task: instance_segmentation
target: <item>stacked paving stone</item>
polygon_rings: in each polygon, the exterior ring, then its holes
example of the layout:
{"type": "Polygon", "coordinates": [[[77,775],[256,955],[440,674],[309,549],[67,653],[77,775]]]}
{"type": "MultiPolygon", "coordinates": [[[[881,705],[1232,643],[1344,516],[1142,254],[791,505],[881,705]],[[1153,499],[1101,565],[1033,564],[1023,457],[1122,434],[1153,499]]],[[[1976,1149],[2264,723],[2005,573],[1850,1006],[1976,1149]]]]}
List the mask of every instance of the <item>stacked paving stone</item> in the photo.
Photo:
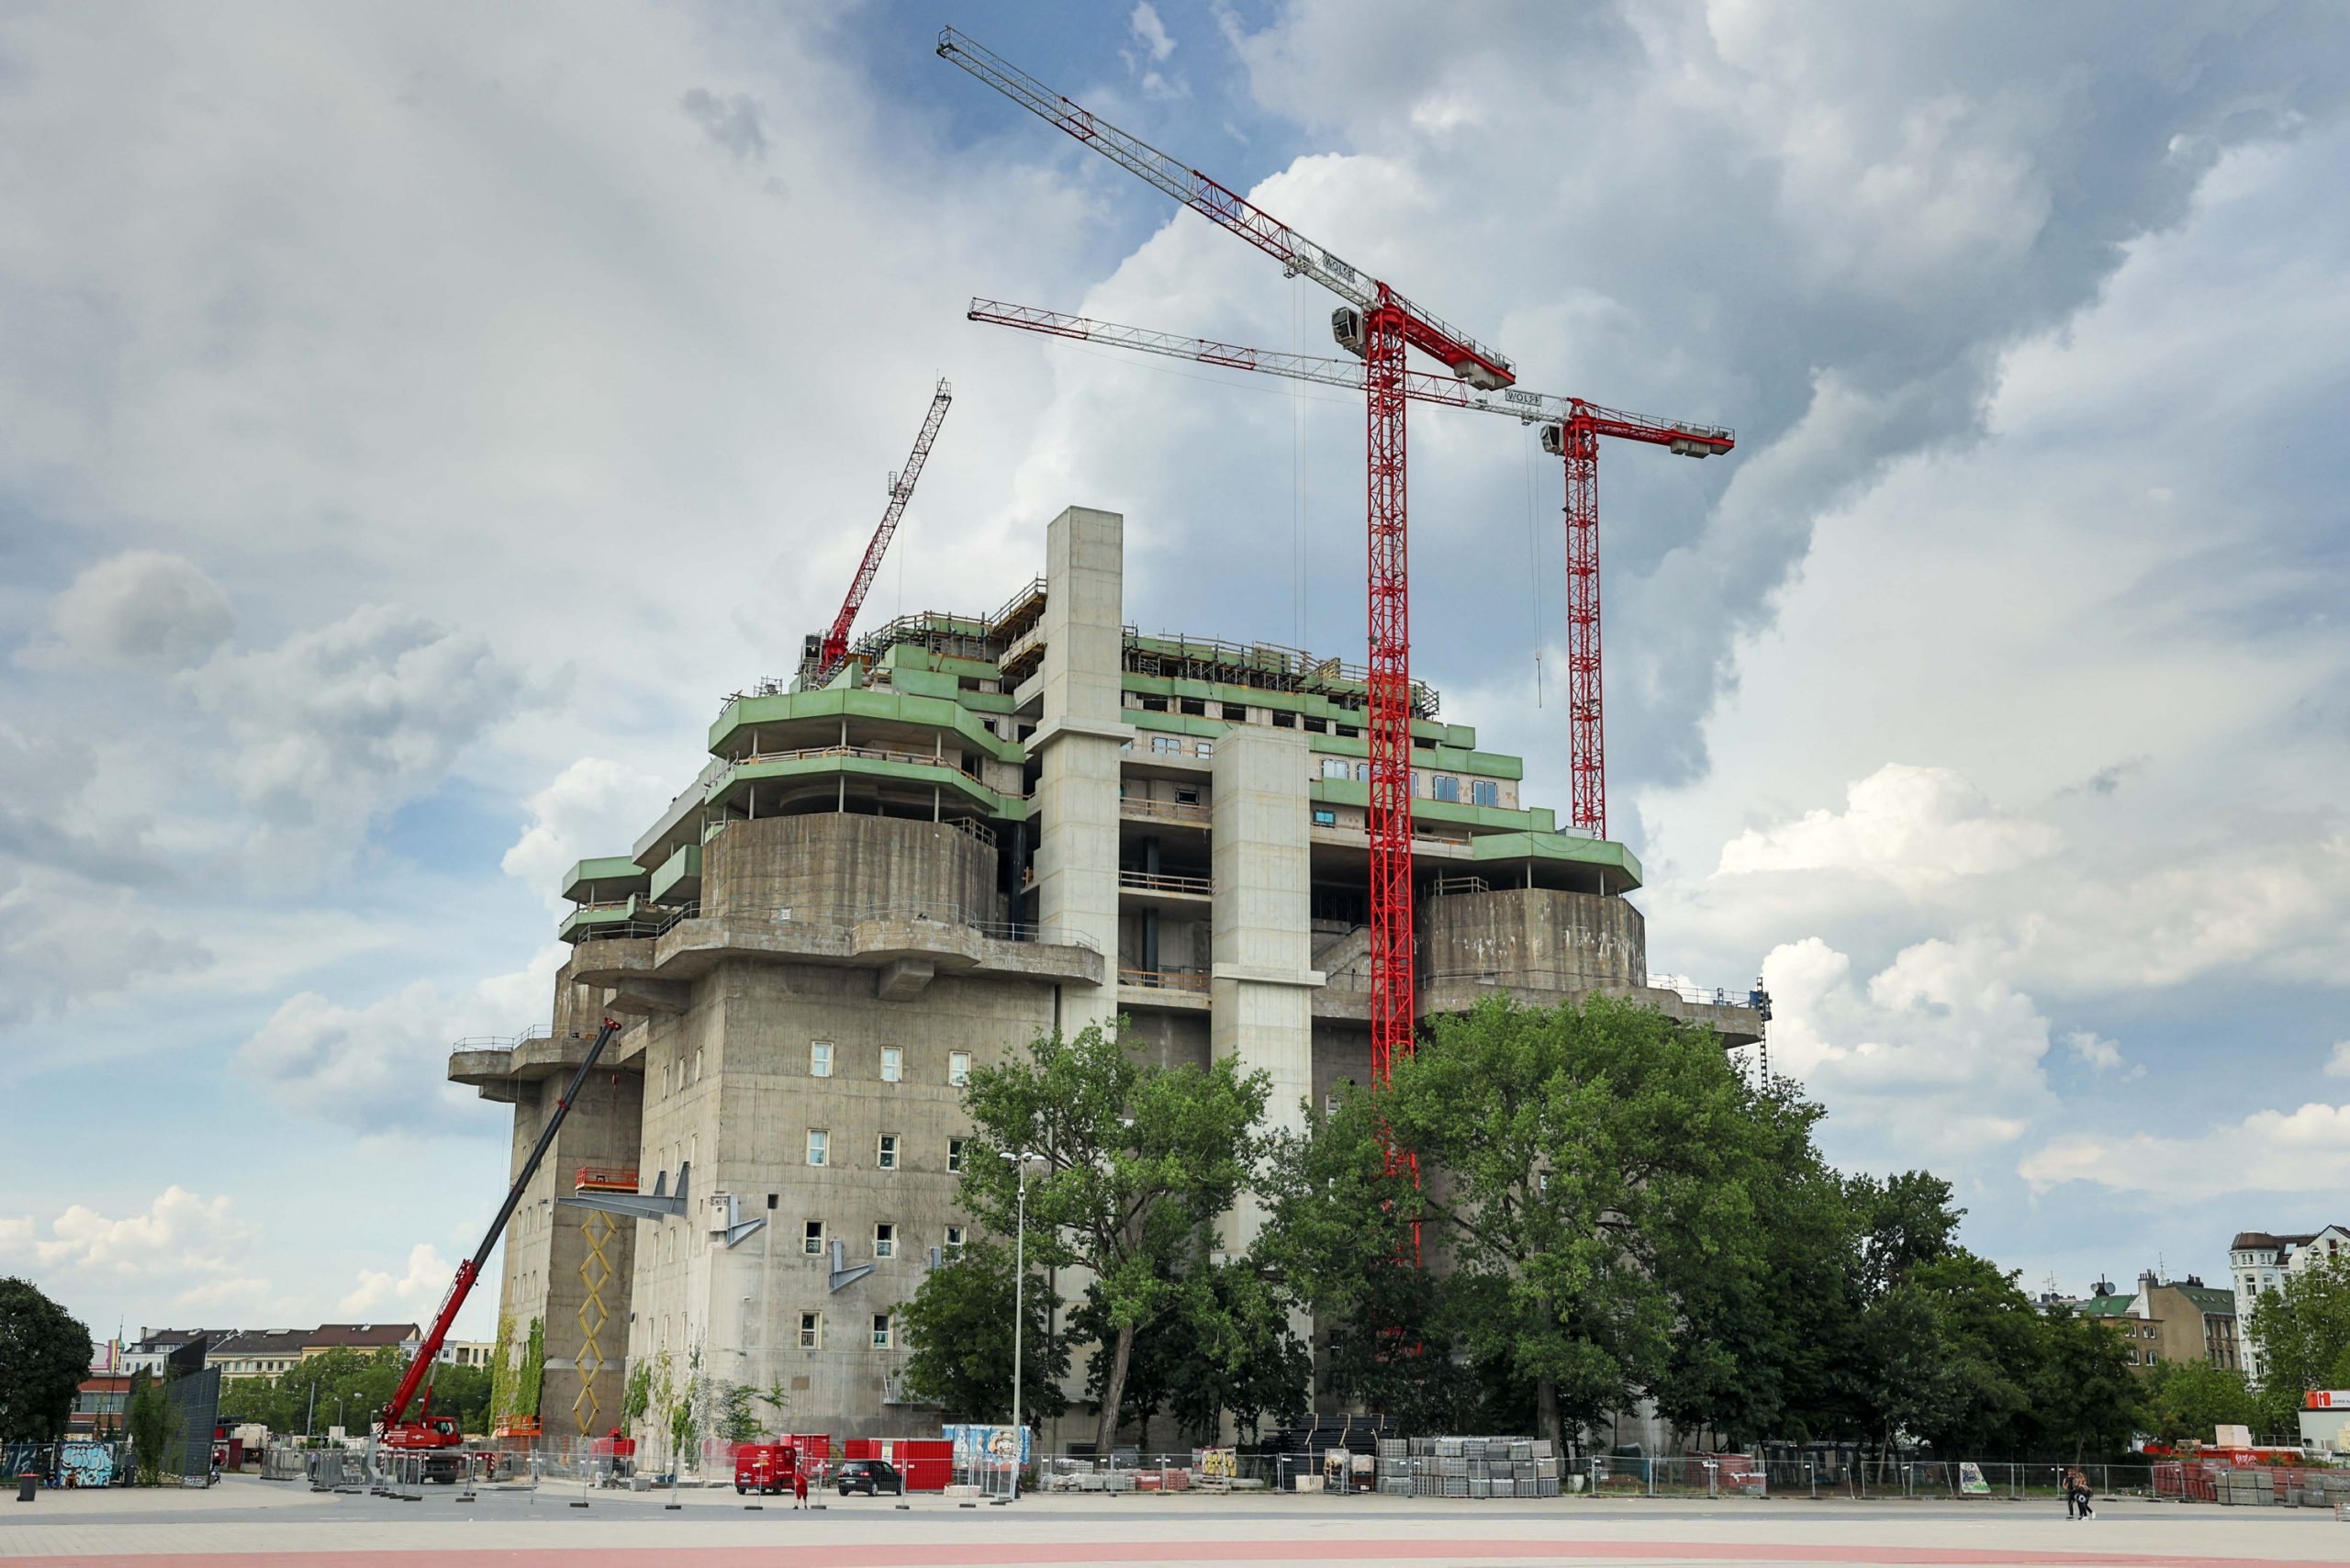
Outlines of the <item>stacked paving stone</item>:
{"type": "Polygon", "coordinates": [[[1560,1463],[1548,1439],[1504,1437],[1449,1436],[1409,1439],[1382,1439],[1379,1443],[1377,1485],[1382,1495],[1451,1497],[1479,1499],[1560,1495],[1560,1463]]]}

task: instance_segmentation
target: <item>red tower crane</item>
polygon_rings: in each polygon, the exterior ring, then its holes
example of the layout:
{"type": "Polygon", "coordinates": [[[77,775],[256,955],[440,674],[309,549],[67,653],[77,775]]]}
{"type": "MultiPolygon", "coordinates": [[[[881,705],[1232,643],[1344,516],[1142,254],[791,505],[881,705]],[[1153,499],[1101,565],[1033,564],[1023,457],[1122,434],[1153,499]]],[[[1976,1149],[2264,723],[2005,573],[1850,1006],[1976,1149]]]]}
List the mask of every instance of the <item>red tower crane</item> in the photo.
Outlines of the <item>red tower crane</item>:
{"type": "Polygon", "coordinates": [[[890,476],[886,510],[867,548],[845,601],[826,633],[808,636],[804,641],[801,671],[808,688],[819,688],[830,680],[848,654],[848,634],[867,596],[900,521],[912,496],[951,401],[950,383],[941,378],[904,467],[890,476]]]}
{"type": "Polygon", "coordinates": [[[1414,973],[1407,505],[1405,427],[1407,349],[1427,353],[1470,386],[1495,390],[1516,381],[1511,361],[1357,269],[1219,183],[1099,118],[949,28],[938,37],[938,53],[1164,193],[1281,263],[1285,275],[1307,275],[1345,302],[1333,314],[1334,332],[1360,359],[1367,409],[1368,643],[1365,729],[1369,756],[1371,1069],[1374,1083],[1386,1082],[1393,1056],[1414,1048],[1414,973]]]}
{"type": "MultiPolygon", "coordinates": [[[[1401,395],[1410,399],[1498,414],[1541,425],[1544,450],[1566,460],[1571,734],[1574,827],[1605,837],[1605,767],[1602,726],[1596,474],[1597,442],[1601,436],[1662,446],[1677,454],[1702,458],[1733,450],[1736,439],[1729,429],[1662,420],[1588,402],[1511,387],[1490,393],[1447,377],[1407,371],[1401,395]]],[[[973,299],[968,319],[1049,335],[1102,343],[1143,353],[1350,388],[1365,386],[1369,372],[1365,363],[1264,350],[1141,329],[993,300],[973,299]]]]}

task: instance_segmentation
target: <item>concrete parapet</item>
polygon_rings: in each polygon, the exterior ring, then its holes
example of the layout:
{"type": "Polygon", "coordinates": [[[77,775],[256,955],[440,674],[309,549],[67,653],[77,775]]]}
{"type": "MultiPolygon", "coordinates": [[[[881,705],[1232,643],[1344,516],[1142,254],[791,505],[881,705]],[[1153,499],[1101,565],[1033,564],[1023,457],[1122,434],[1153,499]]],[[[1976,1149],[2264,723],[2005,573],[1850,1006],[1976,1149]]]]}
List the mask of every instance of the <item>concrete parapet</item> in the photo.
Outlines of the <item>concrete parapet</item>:
{"type": "Polygon", "coordinates": [[[1418,901],[1419,963],[1423,986],[1497,981],[1578,993],[1606,986],[1640,986],[1646,979],[1645,929],[1640,911],[1621,898],[1542,888],[1524,888],[1441,894],[1418,901]]]}
{"type": "MultiPolygon", "coordinates": [[[[695,918],[683,920],[657,937],[583,943],[572,963],[574,979],[623,996],[639,994],[645,981],[688,981],[730,962],[815,963],[888,970],[897,966],[925,963],[932,970],[1101,986],[1106,974],[1104,955],[1072,943],[1048,939],[1015,940],[990,933],[1011,929],[914,916],[827,917],[813,912],[787,918],[695,918]]],[[[907,977],[901,970],[897,980],[882,982],[901,986],[907,977]]]]}
{"type": "Polygon", "coordinates": [[[849,813],[822,812],[759,820],[735,820],[705,847],[700,909],[712,916],[795,910],[821,912],[923,907],[963,911],[975,919],[992,918],[996,905],[996,859],[993,848],[948,823],[849,813]]]}

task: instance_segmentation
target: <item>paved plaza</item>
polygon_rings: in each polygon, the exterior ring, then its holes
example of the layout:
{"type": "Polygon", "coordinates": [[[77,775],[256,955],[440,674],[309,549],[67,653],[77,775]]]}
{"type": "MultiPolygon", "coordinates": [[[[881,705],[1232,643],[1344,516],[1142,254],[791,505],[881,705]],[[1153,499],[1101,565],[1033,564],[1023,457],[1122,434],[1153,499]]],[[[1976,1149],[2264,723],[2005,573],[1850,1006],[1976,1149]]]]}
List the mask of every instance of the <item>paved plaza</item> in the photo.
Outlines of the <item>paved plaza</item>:
{"type": "Polygon", "coordinates": [[[234,1476],[211,1491],[45,1493],[33,1504],[0,1503],[0,1564],[138,1563],[140,1568],[349,1565],[358,1568],[615,1568],[636,1563],[699,1568],[950,1568],[956,1565],[1214,1564],[1348,1562],[1508,1565],[1642,1563],[2139,1565],[2339,1563],[2350,1562],[2350,1527],[2314,1510],[2235,1509],[2110,1501],[2092,1522],[2066,1521],[2057,1502],[1560,1501],[1466,1502],[1382,1497],[1034,1496],[1012,1506],[965,1507],[942,1498],[832,1500],[823,1511],[796,1514],[785,1497],[751,1512],[732,1491],[685,1491],[672,1512],[663,1494],[594,1493],[582,1509],[577,1488],[481,1492],[472,1502],[428,1486],[417,1501],[314,1493],[300,1485],[234,1476]]]}

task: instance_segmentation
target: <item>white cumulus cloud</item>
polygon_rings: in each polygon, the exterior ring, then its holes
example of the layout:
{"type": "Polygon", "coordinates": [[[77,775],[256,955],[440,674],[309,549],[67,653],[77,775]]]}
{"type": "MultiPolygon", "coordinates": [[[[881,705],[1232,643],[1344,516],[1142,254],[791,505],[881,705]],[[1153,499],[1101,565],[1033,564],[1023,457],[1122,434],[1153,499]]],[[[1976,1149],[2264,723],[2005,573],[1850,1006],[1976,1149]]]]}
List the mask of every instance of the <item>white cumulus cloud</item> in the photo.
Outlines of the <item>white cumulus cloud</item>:
{"type": "Polygon", "coordinates": [[[142,1212],[114,1217],[82,1204],[70,1204],[43,1222],[28,1216],[0,1222],[0,1261],[56,1280],[73,1294],[129,1290],[155,1303],[193,1305],[252,1299],[266,1288],[252,1275],[252,1254],[262,1233],[237,1214],[232,1200],[224,1195],[207,1198],[174,1183],[157,1195],[142,1212]]]}
{"type": "Polygon", "coordinates": [[[532,820],[501,860],[502,870],[544,895],[551,906],[560,905],[559,882],[562,873],[582,857],[625,854],[671,795],[657,778],[624,764],[596,757],[582,757],[569,764],[552,782],[527,800],[532,820]]]}
{"type": "Polygon", "coordinates": [[[412,1246],[403,1271],[397,1276],[385,1271],[361,1270],[354,1288],[340,1299],[335,1309],[341,1317],[355,1321],[377,1321],[406,1316],[423,1321],[438,1305],[454,1276],[454,1265],[428,1242],[412,1246]]]}
{"type": "Polygon", "coordinates": [[[1774,1070],[1792,1073],[1829,1108],[1837,1154],[1873,1167],[1932,1159],[1966,1160],[1989,1145],[2013,1143],[2055,1105],[2042,1066],[2051,1045],[2048,1021],[2002,975],[1993,956],[1974,946],[1933,939],[1908,947],[1866,981],[1856,980],[1849,957],[1815,937],[1776,947],[1765,958],[1762,975],[1774,1004],[1770,1043],[1774,1070]]]}
{"type": "Polygon", "coordinates": [[[2350,1183],[2350,1106],[2311,1102],[2291,1111],[2267,1110],[2195,1134],[2173,1137],[2146,1134],[2114,1136],[2084,1135],[2053,1140],[2019,1162],[2016,1171],[2037,1191],[2045,1192],[2068,1182],[2086,1182],[2114,1190],[2183,1200],[2232,1193],[2338,1193],[2350,1183]]]}
{"type": "Polygon", "coordinates": [[[2060,835],[2044,823],[2003,815],[1952,768],[1888,764],[1848,787],[1844,812],[1812,811],[1795,822],[1764,831],[1751,830],[1724,845],[1717,875],[1730,876],[1774,871],[1852,871],[1874,876],[1908,889],[1931,888],[1957,878],[2009,870],[2054,852],[2060,835]]]}

